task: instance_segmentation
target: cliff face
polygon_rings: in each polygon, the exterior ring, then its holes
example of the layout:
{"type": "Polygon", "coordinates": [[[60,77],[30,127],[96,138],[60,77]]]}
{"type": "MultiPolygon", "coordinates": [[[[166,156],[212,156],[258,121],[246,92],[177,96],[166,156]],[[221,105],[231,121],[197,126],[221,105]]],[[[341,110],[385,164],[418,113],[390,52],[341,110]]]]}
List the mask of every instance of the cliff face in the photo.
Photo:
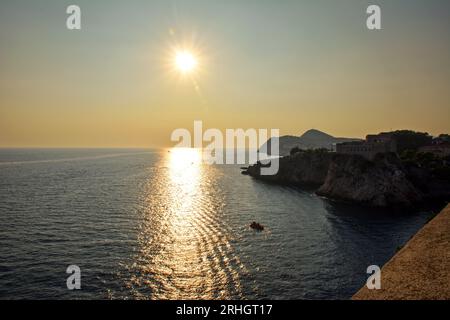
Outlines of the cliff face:
{"type": "Polygon", "coordinates": [[[318,189],[317,194],[332,198],[363,203],[372,206],[384,207],[387,206],[408,206],[424,200],[422,192],[416,188],[410,180],[408,180],[407,175],[399,159],[394,154],[379,154],[372,162],[357,156],[347,155],[336,155],[330,164],[326,179],[322,186],[318,189]]]}
{"type": "Polygon", "coordinates": [[[308,186],[313,186],[317,187],[323,184],[326,178],[332,157],[333,157],[331,153],[323,152],[304,152],[285,157],[280,159],[280,164],[278,173],[273,176],[260,176],[260,166],[256,165],[249,167],[247,171],[248,174],[259,179],[272,182],[308,186]]]}
{"type": "Polygon", "coordinates": [[[313,151],[311,152],[302,152],[280,159],[280,168],[278,174],[273,176],[260,176],[260,164],[249,167],[246,173],[255,178],[276,183],[289,184],[304,186],[317,186],[317,194],[333,199],[355,202],[376,207],[401,206],[412,206],[421,202],[435,198],[448,199],[450,195],[450,186],[448,182],[439,181],[431,177],[427,171],[419,168],[406,168],[395,154],[378,154],[372,162],[356,155],[347,155],[313,151]]]}

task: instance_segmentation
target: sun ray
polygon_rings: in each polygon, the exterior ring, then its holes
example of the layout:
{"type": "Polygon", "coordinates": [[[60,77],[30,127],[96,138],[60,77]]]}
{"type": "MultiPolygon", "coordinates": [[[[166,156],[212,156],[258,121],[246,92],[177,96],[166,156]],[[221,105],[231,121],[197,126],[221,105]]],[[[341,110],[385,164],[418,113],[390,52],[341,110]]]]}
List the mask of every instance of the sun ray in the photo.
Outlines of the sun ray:
{"type": "Polygon", "coordinates": [[[180,72],[184,74],[190,73],[194,72],[198,64],[198,61],[194,54],[189,51],[185,50],[181,50],[176,52],[174,60],[175,66],[178,70],[180,72]]]}

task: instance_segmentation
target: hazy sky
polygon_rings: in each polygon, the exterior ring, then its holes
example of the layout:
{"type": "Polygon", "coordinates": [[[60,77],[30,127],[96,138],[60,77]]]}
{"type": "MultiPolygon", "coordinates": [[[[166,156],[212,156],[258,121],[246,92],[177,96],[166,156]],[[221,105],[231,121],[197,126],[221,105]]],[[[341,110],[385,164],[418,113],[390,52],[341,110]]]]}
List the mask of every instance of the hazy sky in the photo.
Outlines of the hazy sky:
{"type": "Polygon", "coordinates": [[[203,120],[206,127],[224,128],[280,128],[282,134],[300,134],[307,129],[316,128],[337,136],[361,137],[366,134],[393,129],[411,128],[436,134],[450,131],[450,0],[392,0],[388,1],[334,0],[141,0],[119,1],[1,0],[0,8],[0,147],[43,146],[94,147],[131,146],[170,146],[170,133],[177,128],[192,128],[193,120],[203,120]],[[177,44],[193,46],[199,54],[199,71],[192,75],[195,79],[180,79],[170,69],[170,48],[177,44]],[[369,4],[379,4],[382,10],[382,31],[369,31],[366,27],[366,9],[369,4]],[[71,4],[80,5],[82,12],[82,31],[69,31],[66,27],[66,7],[71,4]]]}

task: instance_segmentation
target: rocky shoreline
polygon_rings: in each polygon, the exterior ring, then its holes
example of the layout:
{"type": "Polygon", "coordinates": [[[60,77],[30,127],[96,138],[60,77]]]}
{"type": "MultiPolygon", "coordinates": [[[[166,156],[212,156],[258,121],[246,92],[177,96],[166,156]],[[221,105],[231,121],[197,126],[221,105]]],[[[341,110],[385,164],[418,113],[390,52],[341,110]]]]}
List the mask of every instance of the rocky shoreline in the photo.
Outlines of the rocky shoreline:
{"type": "Polygon", "coordinates": [[[280,184],[288,184],[303,187],[314,188],[317,194],[331,199],[355,203],[375,207],[410,207],[430,201],[450,200],[450,182],[436,178],[425,168],[403,163],[395,153],[378,154],[372,161],[357,155],[340,154],[318,150],[312,151],[299,152],[292,155],[280,158],[280,168],[277,174],[272,176],[264,176],[260,175],[262,164],[258,163],[247,168],[243,173],[260,180],[280,184]]]}

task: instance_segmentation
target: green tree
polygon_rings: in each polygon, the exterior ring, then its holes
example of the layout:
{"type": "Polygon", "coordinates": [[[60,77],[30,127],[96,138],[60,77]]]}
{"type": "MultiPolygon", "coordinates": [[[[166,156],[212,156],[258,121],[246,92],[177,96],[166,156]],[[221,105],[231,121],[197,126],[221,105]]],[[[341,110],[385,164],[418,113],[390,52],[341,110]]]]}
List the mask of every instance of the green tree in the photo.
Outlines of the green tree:
{"type": "Polygon", "coordinates": [[[427,133],[411,131],[412,130],[401,130],[393,132],[393,137],[397,145],[397,149],[400,155],[404,150],[416,150],[424,146],[431,144],[433,138],[427,133]]]}
{"type": "Polygon", "coordinates": [[[446,142],[450,142],[450,135],[448,134],[440,134],[438,138],[446,142]]]}
{"type": "Polygon", "coordinates": [[[297,147],[292,148],[290,152],[290,154],[291,156],[295,154],[303,151],[302,149],[296,146],[297,147]]]}

